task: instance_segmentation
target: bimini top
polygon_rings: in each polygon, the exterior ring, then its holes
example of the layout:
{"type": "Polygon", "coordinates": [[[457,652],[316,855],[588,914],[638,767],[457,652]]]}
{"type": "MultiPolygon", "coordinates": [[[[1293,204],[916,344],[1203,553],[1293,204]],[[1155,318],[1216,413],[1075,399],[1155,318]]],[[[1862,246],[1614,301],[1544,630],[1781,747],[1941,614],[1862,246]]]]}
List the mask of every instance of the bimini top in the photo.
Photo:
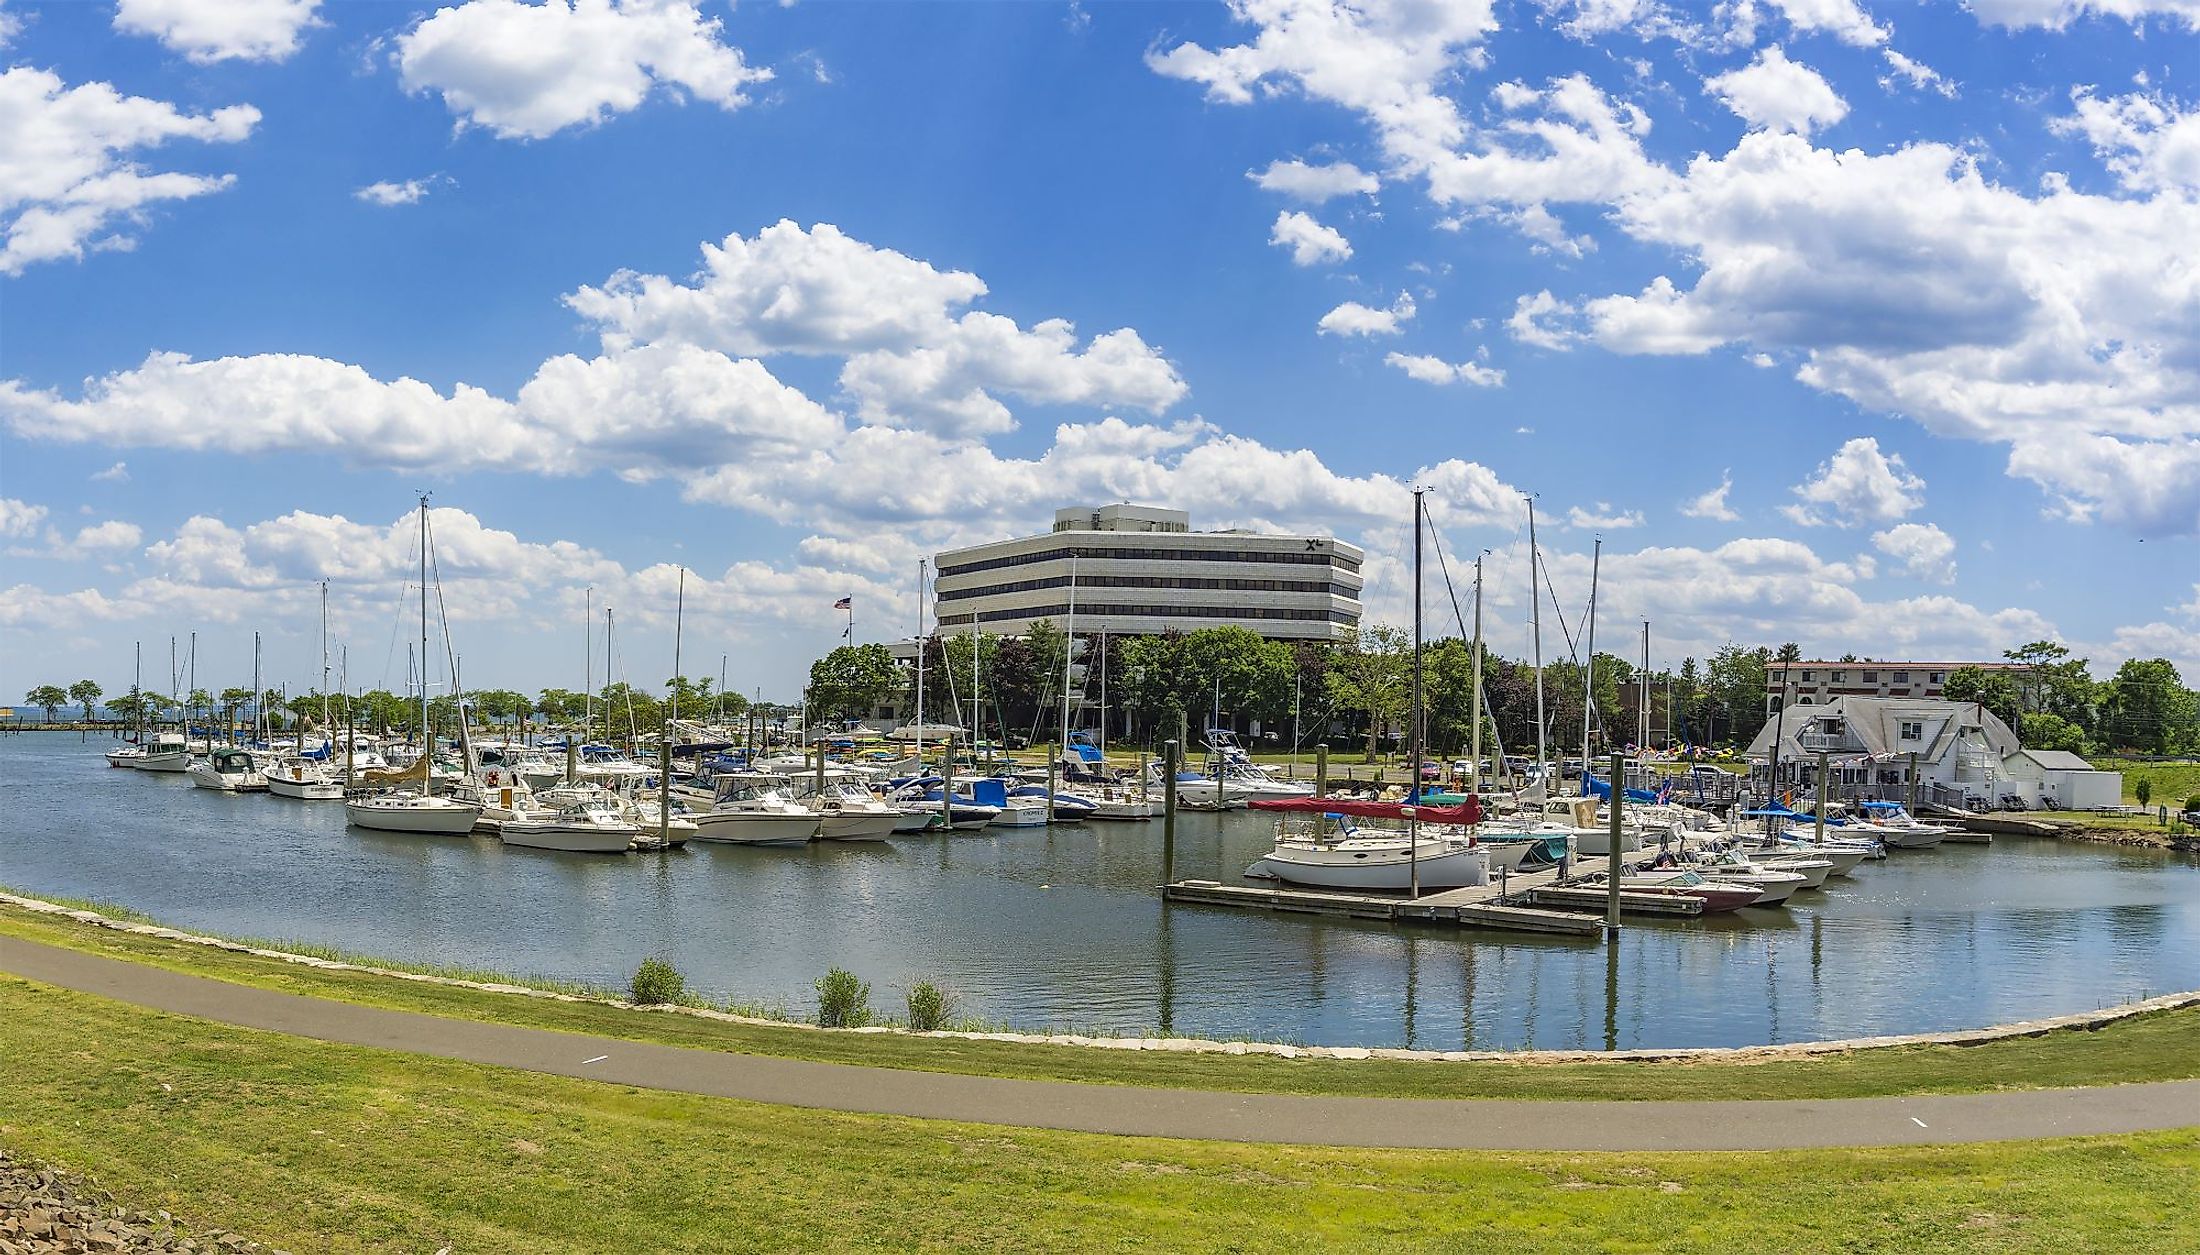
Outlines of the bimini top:
{"type": "Polygon", "coordinates": [[[1483,816],[1479,800],[1471,795],[1457,805],[1422,805],[1415,807],[1396,802],[1365,801],[1318,797],[1252,800],[1250,807],[1257,809],[1302,813],[1313,813],[1371,818],[1400,819],[1415,817],[1431,823],[1472,825],[1480,822],[1483,816]]]}

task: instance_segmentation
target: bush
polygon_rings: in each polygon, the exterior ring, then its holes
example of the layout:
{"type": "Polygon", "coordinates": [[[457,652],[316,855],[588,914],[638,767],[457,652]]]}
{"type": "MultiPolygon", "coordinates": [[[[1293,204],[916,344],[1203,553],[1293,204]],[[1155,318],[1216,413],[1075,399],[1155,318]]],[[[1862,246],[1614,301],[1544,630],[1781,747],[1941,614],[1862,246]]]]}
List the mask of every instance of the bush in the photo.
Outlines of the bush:
{"type": "Polygon", "coordinates": [[[2153,782],[2148,777],[2139,777],[2132,783],[2133,795],[2141,807],[2150,804],[2153,790],[2153,782]]]}
{"type": "Polygon", "coordinates": [[[2200,814],[2200,794],[2196,794],[2185,799],[2185,812],[2192,814],[2200,814]]]}
{"type": "Polygon", "coordinates": [[[684,978],[675,967],[663,959],[651,957],[642,962],[632,979],[629,998],[634,1004],[644,1006],[673,1004],[679,1002],[684,994],[684,978]]]}
{"type": "Polygon", "coordinates": [[[824,1027],[846,1028],[866,1026],[872,1018],[868,1003],[870,987],[845,969],[834,968],[815,982],[819,1005],[819,1024],[824,1027]]]}
{"type": "Polygon", "coordinates": [[[929,981],[920,981],[910,989],[907,997],[908,1023],[912,1031],[927,1032],[939,1030],[952,1012],[954,999],[939,986],[929,981]]]}

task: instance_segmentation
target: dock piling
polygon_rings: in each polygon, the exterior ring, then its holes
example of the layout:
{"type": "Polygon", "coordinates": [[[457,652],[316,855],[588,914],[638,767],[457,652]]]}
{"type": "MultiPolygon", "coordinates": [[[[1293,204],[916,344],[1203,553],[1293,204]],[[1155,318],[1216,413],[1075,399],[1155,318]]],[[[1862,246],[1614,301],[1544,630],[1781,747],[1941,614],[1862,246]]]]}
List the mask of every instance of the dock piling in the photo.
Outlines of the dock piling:
{"type": "Polygon", "coordinates": [[[1163,835],[1164,839],[1164,884],[1174,883],[1174,851],[1176,827],[1178,789],[1177,784],[1181,750],[1179,741],[1171,740],[1164,745],[1163,835]]]}

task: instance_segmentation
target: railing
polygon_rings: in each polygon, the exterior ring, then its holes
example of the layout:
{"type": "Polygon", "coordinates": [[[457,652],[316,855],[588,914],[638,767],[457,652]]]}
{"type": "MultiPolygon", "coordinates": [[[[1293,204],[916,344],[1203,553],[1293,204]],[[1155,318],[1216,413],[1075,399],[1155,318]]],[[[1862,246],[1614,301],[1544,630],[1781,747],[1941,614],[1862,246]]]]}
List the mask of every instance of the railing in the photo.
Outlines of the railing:
{"type": "Polygon", "coordinates": [[[1844,733],[1798,733],[1797,740],[1802,749],[1813,752],[1833,752],[1853,748],[1850,738],[1844,733]]]}

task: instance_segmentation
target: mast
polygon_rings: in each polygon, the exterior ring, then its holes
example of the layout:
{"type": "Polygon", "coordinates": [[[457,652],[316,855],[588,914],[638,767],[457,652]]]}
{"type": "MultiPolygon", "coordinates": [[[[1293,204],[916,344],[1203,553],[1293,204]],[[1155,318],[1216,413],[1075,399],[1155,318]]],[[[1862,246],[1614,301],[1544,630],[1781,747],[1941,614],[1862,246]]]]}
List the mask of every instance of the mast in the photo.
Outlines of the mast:
{"type": "Polygon", "coordinates": [[[1421,793],[1421,765],[1423,758],[1423,608],[1422,604],[1423,510],[1424,488],[1414,491],[1413,610],[1412,707],[1409,726],[1411,749],[1409,756],[1410,784],[1407,798],[1414,804],[1408,811],[1409,895],[1418,898],[1418,812],[1421,793]]]}
{"type": "Polygon", "coordinates": [[[171,679],[170,705],[180,707],[181,702],[178,690],[180,682],[177,672],[177,662],[176,639],[172,634],[171,639],[171,665],[170,669],[171,679]]]}
{"type": "Polygon", "coordinates": [[[136,709],[134,718],[136,742],[142,744],[144,720],[142,686],[142,640],[135,643],[135,666],[132,692],[136,709]]]}
{"type": "Polygon", "coordinates": [[[981,641],[977,611],[973,609],[971,616],[973,715],[970,737],[973,754],[976,760],[982,729],[982,704],[980,696],[981,654],[981,641]]]}
{"type": "Polygon", "coordinates": [[[1478,553],[1475,564],[1474,601],[1474,622],[1471,660],[1472,696],[1472,728],[1470,736],[1470,758],[1473,781],[1470,792],[1480,795],[1482,771],[1481,757],[1483,710],[1482,677],[1482,597],[1483,557],[1478,553]]]}
{"type": "MultiPolygon", "coordinates": [[[[187,657],[188,679],[186,685],[187,694],[194,699],[197,691],[195,676],[196,634],[195,630],[190,633],[190,645],[187,657]]],[[[189,729],[190,707],[186,706],[184,729],[188,748],[189,729]]],[[[209,733],[208,740],[211,748],[211,733],[209,733]]]]}
{"type": "Polygon", "coordinates": [[[1585,644],[1583,668],[1584,698],[1583,725],[1583,796],[1591,793],[1588,784],[1591,759],[1591,731],[1594,714],[1594,643],[1595,617],[1601,554],[1601,536],[1595,538],[1592,563],[1592,582],[1586,615],[1585,644]]]}
{"type": "Polygon", "coordinates": [[[428,495],[424,493],[419,498],[419,533],[418,554],[419,578],[419,658],[421,751],[424,766],[423,795],[427,790],[426,777],[432,774],[432,737],[429,713],[428,680],[427,541],[428,495]]]}
{"type": "Polygon", "coordinates": [[[1070,579],[1065,627],[1065,658],[1063,672],[1063,688],[1061,722],[1061,738],[1057,757],[1068,754],[1071,708],[1070,688],[1071,660],[1074,650],[1074,626],[1076,606],[1076,556],[1073,552],[1070,558],[1070,579]]]}
{"type": "Polygon", "coordinates": [[[327,614],[328,580],[322,579],[320,591],[320,620],[321,690],[323,713],[322,725],[325,731],[331,726],[329,702],[330,667],[327,643],[327,614]]]}
{"type": "Polygon", "coordinates": [[[1526,497],[1527,505],[1530,554],[1532,644],[1535,681],[1537,744],[1537,777],[1546,798],[1549,794],[1547,775],[1547,733],[1542,655],[1540,635],[1540,591],[1533,496],[1526,497]]]}
{"type": "Polygon", "coordinates": [[[592,630],[593,616],[592,586],[584,590],[584,721],[581,736],[585,741],[593,716],[593,655],[592,630]]]}
{"type": "Polygon", "coordinates": [[[261,687],[261,639],[259,631],[255,631],[253,638],[253,702],[255,714],[253,743],[257,745],[265,740],[263,728],[264,712],[264,699],[261,687]]]}
{"type": "Polygon", "coordinates": [[[678,715],[678,702],[683,678],[681,668],[682,635],[684,630],[684,585],[685,569],[683,565],[680,569],[676,599],[675,664],[671,686],[672,704],[661,738],[659,783],[660,839],[669,841],[671,753],[671,721],[678,715]]]}
{"type": "Polygon", "coordinates": [[[1650,743],[1650,713],[1649,709],[1650,693],[1649,685],[1650,665],[1650,621],[1646,619],[1643,625],[1643,647],[1641,679],[1639,685],[1641,698],[1638,721],[1640,729],[1638,739],[1638,753],[1646,754],[1650,743]]]}
{"type": "Polygon", "coordinates": [[[916,652],[916,682],[915,701],[916,753],[918,764],[917,775],[922,776],[922,761],[924,749],[925,689],[926,620],[925,592],[929,559],[920,556],[919,567],[918,602],[919,618],[915,640],[916,652]]]}

